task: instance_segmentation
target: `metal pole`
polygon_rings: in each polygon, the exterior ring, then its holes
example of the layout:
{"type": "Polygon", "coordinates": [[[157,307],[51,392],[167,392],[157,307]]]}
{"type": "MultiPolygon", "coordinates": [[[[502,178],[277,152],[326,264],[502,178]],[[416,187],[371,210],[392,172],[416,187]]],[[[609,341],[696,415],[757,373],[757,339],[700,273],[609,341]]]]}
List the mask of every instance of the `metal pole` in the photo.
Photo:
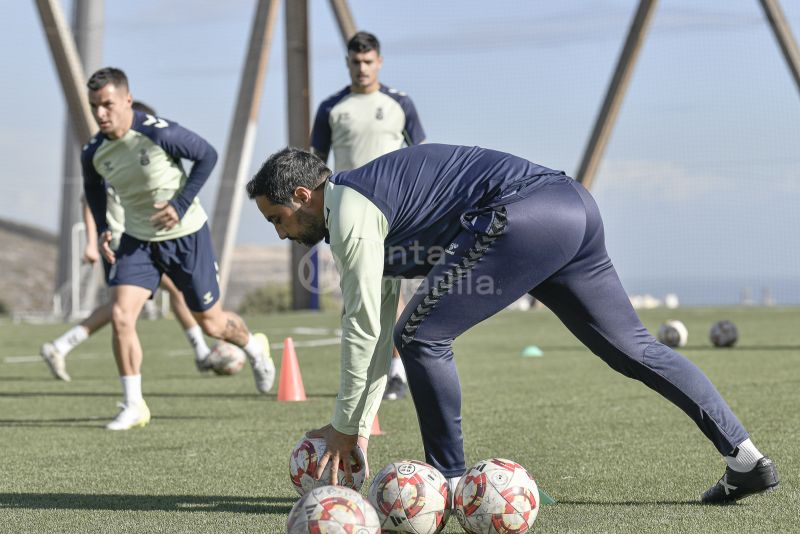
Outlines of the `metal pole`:
{"type": "Polygon", "coordinates": [[[781,9],[779,0],[760,0],[766,16],[782,51],[788,67],[792,74],[799,91],[800,89],[800,52],[787,21],[781,9]]]}
{"type": "Polygon", "coordinates": [[[84,142],[90,139],[96,128],[85,93],[85,74],[81,64],[72,33],[66,23],[58,0],[35,0],[52,56],[59,76],[66,101],[71,122],[75,131],[76,137],[84,142]]]}
{"type": "MultiPolygon", "coordinates": [[[[310,110],[309,105],[309,48],[308,25],[308,0],[291,0],[286,2],[286,34],[288,115],[289,145],[308,149],[309,141],[310,110]]],[[[309,248],[292,241],[291,246],[291,268],[293,309],[309,309],[311,304],[311,293],[303,282],[303,259],[309,252],[309,248]]]]}
{"type": "Polygon", "coordinates": [[[80,249],[79,245],[81,241],[80,236],[85,230],[85,223],[79,222],[70,227],[70,239],[69,243],[72,249],[70,269],[71,282],[70,313],[68,314],[69,320],[73,320],[79,316],[80,312],[80,297],[81,275],[80,249]]]}
{"type": "MultiPolygon", "coordinates": [[[[72,91],[78,91],[80,103],[78,113],[88,112],[88,104],[85,97],[83,72],[98,68],[102,60],[102,50],[104,7],[102,0],[76,0],[73,6],[73,17],[72,28],[74,35],[73,41],[57,2],[39,2],[40,13],[56,64],[62,77],[62,85],[66,85],[61,70],[65,68],[67,77],[76,77],[72,83],[79,86],[72,91]],[[80,72],[71,71],[70,61],[78,62],[80,72]],[[62,67],[59,62],[67,62],[62,67]]],[[[76,125],[73,113],[68,113],[65,130],[60,221],[60,238],[55,282],[57,291],[72,279],[73,249],[70,244],[73,225],[82,222],[80,200],[82,189],[82,175],[80,163],[80,148],[89,138],[90,133],[82,138],[77,138],[76,133],[83,125],[76,125]]],[[[89,114],[89,132],[93,131],[94,122],[89,114]]],[[[71,308],[75,307],[78,303],[72,303],[71,308]]],[[[73,92],[65,88],[65,93],[73,92]]]]}
{"type": "Polygon", "coordinates": [[[230,274],[233,252],[240,219],[241,207],[244,192],[243,187],[249,168],[255,141],[258,115],[274,25],[280,4],[279,0],[259,0],[256,9],[247,53],[240,83],[239,92],[228,142],[222,176],[214,209],[212,232],[212,239],[219,258],[219,281],[221,293],[224,301],[230,274]]]}
{"type": "Polygon", "coordinates": [[[330,0],[330,4],[333,10],[343,39],[346,44],[349,40],[357,31],[353,16],[348,4],[347,0],[330,0]]]}
{"type": "Polygon", "coordinates": [[[591,187],[596,173],[630,80],[640,49],[645,37],[657,0],[640,0],[639,6],[632,22],[622,51],[600,112],[596,120],[590,139],[584,152],[583,158],[576,176],[576,180],[583,184],[587,189],[591,187]]]}

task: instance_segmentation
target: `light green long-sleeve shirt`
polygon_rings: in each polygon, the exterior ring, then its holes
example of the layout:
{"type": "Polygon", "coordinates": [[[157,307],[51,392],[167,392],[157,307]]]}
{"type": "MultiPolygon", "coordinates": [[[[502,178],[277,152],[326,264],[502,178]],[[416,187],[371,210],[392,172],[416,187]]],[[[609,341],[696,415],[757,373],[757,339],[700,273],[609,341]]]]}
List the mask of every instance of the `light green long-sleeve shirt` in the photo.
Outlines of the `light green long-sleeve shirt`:
{"type": "Polygon", "coordinates": [[[400,280],[383,278],[384,260],[384,241],[389,229],[387,219],[379,209],[362,194],[348,187],[329,183],[325,185],[324,208],[325,218],[330,237],[331,250],[339,273],[345,311],[342,322],[340,385],[331,425],[344,434],[368,436],[384,390],[392,354],[392,337],[400,289],[400,280]]]}

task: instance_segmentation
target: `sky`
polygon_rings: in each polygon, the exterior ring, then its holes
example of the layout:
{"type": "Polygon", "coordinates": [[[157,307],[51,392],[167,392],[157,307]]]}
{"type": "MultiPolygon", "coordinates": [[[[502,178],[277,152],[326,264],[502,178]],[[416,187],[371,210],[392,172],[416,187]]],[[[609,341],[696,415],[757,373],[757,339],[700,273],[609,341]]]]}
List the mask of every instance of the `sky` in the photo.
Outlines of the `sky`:
{"type": "MultiPolygon", "coordinates": [[[[780,303],[800,303],[800,127],[800,92],[794,83],[757,0],[661,0],[592,190],[604,216],[608,249],[629,292],[676,293],[687,303],[733,303],[747,290],[757,300],[765,290],[780,303]]],[[[574,176],[638,2],[633,0],[404,1],[349,0],[357,26],[379,35],[385,59],[380,81],[412,95],[430,142],[477,145],[508,151],[574,176]]],[[[138,0],[106,0],[103,63],[123,68],[129,75],[133,96],[155,107],[161,115],[200,133],[222,153],[226,147],[255,0],[138,0]]],[[[0,181],[0,217],[58,231],[65,116],[64,99],[33,1],[13,0],[0,4],[0,71],[2,75],[0,142],[4,175],[0,181]]],[[[310,0],[312,114],[321,100],[348,84],[343,43],[327,0],[310,0]]],[[[251,170],[287,143],[284,20],[281,11],[271,49],[251,170]]],[[[249,201],[245,201],[237,243],[274,244],[280,241],[249,201]]],[[[784,0],[781,7],[797,39],[800,31],[800,2],[784,0]]],[[[199,196],[212,214],[221,163],[199,196]]],[[[63,1],[64,12],[71,21],[71,1],[63,1]]]]}

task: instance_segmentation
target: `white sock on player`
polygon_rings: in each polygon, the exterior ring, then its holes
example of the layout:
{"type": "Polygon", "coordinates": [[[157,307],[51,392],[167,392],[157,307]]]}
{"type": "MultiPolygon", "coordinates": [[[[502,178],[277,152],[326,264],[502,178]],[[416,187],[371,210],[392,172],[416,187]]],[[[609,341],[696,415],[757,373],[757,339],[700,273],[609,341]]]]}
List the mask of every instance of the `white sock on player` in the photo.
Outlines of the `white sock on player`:
{"type": "Polygon", "coordinates": [[[452,508],[455,495],[455,491],[457,486],[459,482],[462,477],[458,476],[459,477],[452,477],[446,478],[449,486],[450,492],[450,507],[452,508]]]}
{"type": "Polygon", "coordinates": [[[389,373],[389,377],[399,377],[403,382],[407,382],[406,372],[403,365],[401,358],[397,357],[392,357],[391,362],[389,373]]]}
{"type": "Polygon", "coordinates": [[[89,337],[88,330],[84,327],[80,325],[76,325],[52,342],[53,344],[60,353],[65,356],[73,349],[84,341],[89,337]]]}
{"type": "Polygon", "coordinates": [[[141,385],[141,375],[129,375],[125,376],[120,376],[121,383],[123,388],[123,401],[126,406],[139,403],[143,400],[141,385]]]}
{"type": "Polygon", "coordinates": [[[195,325],[192,327],[185,330],[185,334],[195,353],[196,360],[203,360],[209,354],[210,350],[207,344],[202,330],[199,325],[195,325]]]}
{"type": "Polygon", "coordinates": [[[257,361],[262,359],[264,351],[263,341],[256,337],[253,333],[249,333],[248,343],[242,348],[245,352],[251,362],[255,360],[257,361]]]}
{"type": "Polygon", "coordinates": [[[728,466],[733,470],[739,472],[747,472],[753,469],[758,461],[764,456],[755,446],[749,438],[736,447],[736,454],[733,456],[725,456],[724,458],[728,466]]]}

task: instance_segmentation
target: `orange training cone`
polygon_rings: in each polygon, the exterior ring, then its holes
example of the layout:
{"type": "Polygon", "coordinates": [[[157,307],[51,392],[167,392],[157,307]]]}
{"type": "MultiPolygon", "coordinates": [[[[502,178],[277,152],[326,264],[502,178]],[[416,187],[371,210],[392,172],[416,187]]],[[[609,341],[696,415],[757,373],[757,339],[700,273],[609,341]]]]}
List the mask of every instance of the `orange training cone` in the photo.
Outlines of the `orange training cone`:
{"type": "Polygon", "coordinates": [[[370,433],[371,436],[376,436],[385,434],[381,430],[378,419],[378,415],[376,414],[373,420],[373,421],[370,433]]]}
{"type": "Polygon", "coordinates": [[[306,401],[306,396],[299,366],[296,355],[292,338],[290,337],[284,340],[284,348],[282,358],[279,385],[277,397],[277,401],[306,401]]]}

